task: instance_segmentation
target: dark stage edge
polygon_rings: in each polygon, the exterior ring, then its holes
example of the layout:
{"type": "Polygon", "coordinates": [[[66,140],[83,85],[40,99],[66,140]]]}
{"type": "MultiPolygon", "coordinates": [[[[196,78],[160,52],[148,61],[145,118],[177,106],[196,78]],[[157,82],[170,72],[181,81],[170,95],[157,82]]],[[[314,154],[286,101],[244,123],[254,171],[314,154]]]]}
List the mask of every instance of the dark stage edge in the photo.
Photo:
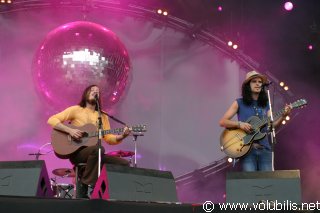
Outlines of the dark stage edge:
{"type": "Polygon", "coordinates": [[[10,213],[12,212],[17,213],[21,212],[26,213],[30,212],[35,213],[83,213],[122,213],[120,212],[129,213],[134,212],[145,213],[143,212],[154,213],[162,212],[169,213],[180,213],[187,212],[185,213],[200,212],[195,209],[200,207],[195,207],[190,204],[163,203],[149,202],[120,201],[108,201],[100,199],[94,199],[90,200],[82,199],[71,199],[49,198],[28,197],[8,196],[0,196],[0,213],[10,213]]]}
{"type": "MultiPolygon", "coordinates": [[[[7,196],[0,196],[0,213],[65,213],[103,213],[205,213],[201,204],[187,204],[169,203],[147,202],[121,201],[108,201],[100,199],[87,200],[81,199],[71,199],[49,198],[29,197],[7,196]]],[[[233,210],[220,210],[216,208],[211,212],[320,212],[316,210],[312,211],[255,211],[233,210]]]]}

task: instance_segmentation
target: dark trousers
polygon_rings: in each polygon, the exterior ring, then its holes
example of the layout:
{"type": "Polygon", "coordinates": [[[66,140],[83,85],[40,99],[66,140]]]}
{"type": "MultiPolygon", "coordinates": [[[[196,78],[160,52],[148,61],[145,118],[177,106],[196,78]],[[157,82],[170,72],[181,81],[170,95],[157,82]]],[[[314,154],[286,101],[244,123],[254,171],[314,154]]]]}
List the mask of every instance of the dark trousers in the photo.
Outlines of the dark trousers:
{"type": "MultiPolygon", "coordinates": [[[[92,146],[88,147],[83,147],[78,150],[70,156],[70,160],[73,165],[75,165],[81,163],[86,163],[87,165],[81,169],[80,168],[79,174],[81,178],[81,182],[87,185],[93,185],[96,183],[98,175],[98,158],[99,154],[98,150],[99,150],[98,146],[92,146]]],[[[115,164],[120,165],[129,166],[130,162],[122,158],[113,156],[108,156],[104,154],[105,150],[103,146],[101,148],[101,166],[106,163],[109,164],[115,164]]]]}

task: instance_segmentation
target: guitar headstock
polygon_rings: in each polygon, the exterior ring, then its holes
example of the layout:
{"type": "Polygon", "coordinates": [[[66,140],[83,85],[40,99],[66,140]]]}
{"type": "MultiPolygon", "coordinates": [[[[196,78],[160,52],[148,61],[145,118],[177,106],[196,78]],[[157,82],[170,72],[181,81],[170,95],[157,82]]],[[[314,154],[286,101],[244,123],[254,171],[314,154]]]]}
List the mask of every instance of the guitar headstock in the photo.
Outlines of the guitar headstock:
{"type": "Polygon", "coordinates": [[[132,132],[146,132],[147,130],[146,125],[136,125],[134,126],[133,126],[130,128],[132,132]]]}
{"type": "Polygon", "coordinates": [[[291,107],[294,108],[301,108],[307,105],[307,100],[305,99],[300,99],[290,104],[291,107]]]}

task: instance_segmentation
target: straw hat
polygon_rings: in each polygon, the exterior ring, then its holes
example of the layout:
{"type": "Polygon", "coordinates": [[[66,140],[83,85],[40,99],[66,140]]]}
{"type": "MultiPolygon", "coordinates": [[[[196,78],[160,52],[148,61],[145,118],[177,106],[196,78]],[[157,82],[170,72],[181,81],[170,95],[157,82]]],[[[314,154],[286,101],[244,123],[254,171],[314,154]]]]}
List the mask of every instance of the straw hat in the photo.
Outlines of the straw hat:
{"type": "Polygon", "coordinates": [[[245,84],[249,82],[254,78],[257,78],[258,77],[262,79],[262,83],[265,84],[263,83],[267,83],[267,78],[266,76],[261,74],[254,70],[252,71],[251,71],[246,74],[246,78],[243,83],[244,84],[245,84]]]}

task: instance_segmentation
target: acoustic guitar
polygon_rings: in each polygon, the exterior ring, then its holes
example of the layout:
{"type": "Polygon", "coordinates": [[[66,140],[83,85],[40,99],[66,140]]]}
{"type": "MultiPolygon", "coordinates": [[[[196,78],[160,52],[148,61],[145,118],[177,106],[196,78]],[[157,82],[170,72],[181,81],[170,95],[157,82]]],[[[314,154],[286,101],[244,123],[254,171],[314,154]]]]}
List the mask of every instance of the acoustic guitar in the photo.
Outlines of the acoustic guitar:
{"type": "MultiPolygon", "coordinates": [[[[266,118],[261,120],[258,116],[251,116],[246,122],[252,125],[252,132],[247,133],[241,129],[225,129],[222,133],[220,137],[220,147],[223,152],[229,157],[234,158],[238,158],[243,156],[249,152],[251,148],[254,141],[263,139],[267,133],[261,133],[260,130],[270,122],[270,118],[266,118]]],[[[292,109],[302,107],[306,105],[307,101],[304,99],[299,99],[289,105],[292,109]]],[[[274,120],[276,120],[285,112],[285,107],[278,112],[274,116],[274,120]]]]}
{"type": "MultiPolygon", "coordinates": [[[[89,146],[96,146],[98,139],[98,134],[97,127],[92,124],[87,124],[80,127],[75,126],[70,124],[64,124],[67,126],[74,129],[78,129],[84,132],[84,133],[80,139],[76,139],[72,137],[67,133],[57,130],[53,129],[51,136],[52,141],[51,141],[55,154],[61,158],[67,158],[71,154],[78,150],[80,147],[89,146]]],[[[134,133],[139,133],[146,132],[146,125],[135,125],[128,128],[134,133]]],[[[119,134],[123,132],[124,128],[115,128],[117,129],[103,130],[102,132],[102,136],[109,134],[119,134]]]]}

